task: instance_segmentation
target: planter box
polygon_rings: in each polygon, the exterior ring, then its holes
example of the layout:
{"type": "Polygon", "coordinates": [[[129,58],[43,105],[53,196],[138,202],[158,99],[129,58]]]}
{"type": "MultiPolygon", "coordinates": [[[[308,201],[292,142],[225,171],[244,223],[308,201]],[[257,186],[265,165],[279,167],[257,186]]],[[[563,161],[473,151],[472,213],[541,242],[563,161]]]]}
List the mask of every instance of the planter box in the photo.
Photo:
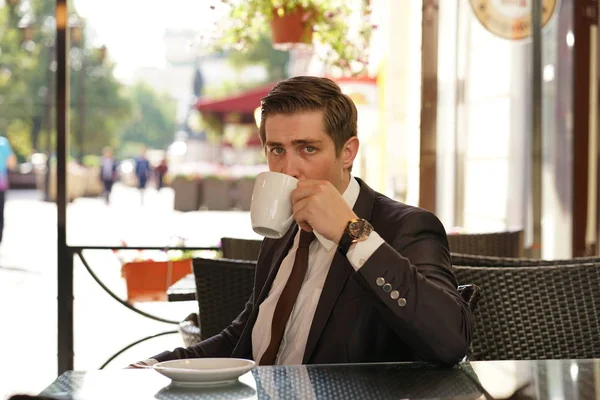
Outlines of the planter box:
{"type": "Polygon", "coordinates": [[[231,209],[231,185],[230,181],[224,179],[206,178],[203,182],[202,198],[201,207],[205,207],[209,210],[220,211],[226,211],[231,209]]]}
{"type": "Polygon", "coordinates": [[[236,199],[235,207],[243,211],[249,211],[251,203],[252,196],[256,179],[254,177],[250,178],[241,178],[236,181],[236,199]]]}
{"type": "MultiPolygon", "coordinates": [[[[69,164],[67,167],[67,200],[71,201],[84,196],[88,179],[87,170],[82,167],[80,167],[69,164]]],[[[56,193],[57,189],[56,180],[56,169],[53,165],[50,170],[49,187],[48,192],[49,200],[54,201],[56,200],[56,193]]],[[[39,180],[38,182],[41,187],[41,191],[45,189],[45,177],[43,173],[38,176],[39,180]]]]}
{"type": "Polygon", "coordinates": [[[172,181],[171,186],[174,191],[174,210],[185,212],[198,210],[202,191],[202,183],[198,181],[188,179],[178,176],[172,181]]]}
{"type": "Polygon", "coordinates": [[[192,272],[192,263],[190,259],[185,259],[171,262],[139,261],[126,263],[122,266],[121,273],[126,282],[127,288],[127,301],[131,303],[135,302],[154,301],[167,301],[166,290],[176,282],[192,272]]]}
{"type": "Polygon", "coordinates": [[[102,195],[104,191],[104,187],[102,182],[100,179],[100,167],[89,167],[87,173],[87,178],[85,186],[85,191],[84,195],[88,197],[98,197],[102,195]]]}

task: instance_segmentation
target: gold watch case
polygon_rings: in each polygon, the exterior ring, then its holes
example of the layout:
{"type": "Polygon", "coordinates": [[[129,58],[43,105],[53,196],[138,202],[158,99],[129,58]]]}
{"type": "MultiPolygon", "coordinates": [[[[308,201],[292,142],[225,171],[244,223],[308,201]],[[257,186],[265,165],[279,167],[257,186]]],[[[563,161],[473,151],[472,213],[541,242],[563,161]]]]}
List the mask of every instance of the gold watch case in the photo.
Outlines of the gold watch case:
{"type": "Polygon", "coordinates": [[[367,239],[373,230],[372,226],[367,220],[360,218],[356,218],[349,221],[346,230],[348,234],[352,239],[352,243],[363,241],[367,239]]]}

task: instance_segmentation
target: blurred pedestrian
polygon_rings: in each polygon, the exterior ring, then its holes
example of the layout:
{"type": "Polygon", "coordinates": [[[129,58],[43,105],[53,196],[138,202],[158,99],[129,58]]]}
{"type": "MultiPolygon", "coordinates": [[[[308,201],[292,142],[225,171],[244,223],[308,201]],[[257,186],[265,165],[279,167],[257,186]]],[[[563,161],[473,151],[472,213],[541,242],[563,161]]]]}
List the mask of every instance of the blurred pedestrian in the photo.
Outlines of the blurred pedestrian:
{"type": "Polygon", "coordinates": [[[155,169],[157,184],[157,190],[161,190],[164,186],[164,182],[165,176],[168,171],[168,167],[167,162],[165,158],[163,158],[160,163],[155,169]]]}
{"type": "Polygon", "coordinates": [[[141,203],[143,204],[144,198],[144,193],[151,170],[150,164],[146,156],[146,149],[144,146],[141,151],[139,156],[135,159],[135,172],[137,179],[138,183],[138,187],[140,190],[141,199],[141,203]]]}
{"type": "Polygon", "coordinates": [[[100,178],[103,184],[104,189],[103,194],[106,204],[110,204],[110,196],[114,182],[118,179],[118,171],[117,173],[118,164],[114,158],[112,148],[106,146],[103,150],[103,155],[101,161],[100,178]]]}
{"type": "Polygon", "coordinates": [[[0,136],[0,243],[2,242],[4,223],[4,211],[6,192],[8,188],[8,169],[13,170],[16,166],[16,157],[7,138],[3,136],[0,136]]]}

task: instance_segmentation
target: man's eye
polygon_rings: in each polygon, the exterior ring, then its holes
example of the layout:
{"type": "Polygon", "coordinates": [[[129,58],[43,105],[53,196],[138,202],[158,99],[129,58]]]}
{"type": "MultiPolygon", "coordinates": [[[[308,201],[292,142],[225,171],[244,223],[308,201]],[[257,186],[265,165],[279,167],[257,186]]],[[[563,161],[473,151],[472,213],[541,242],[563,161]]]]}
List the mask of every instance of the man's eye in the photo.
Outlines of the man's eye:
{"type": "Polygon", "coordinates": [[[271,149],[271,153],[274,154],[279,155],[277,154],[282,154],[283,152],[283,148],[279,147],[275,147],[271,149]]]}
{"type": "Polygon", "coordinates": [[[306,146],[305,149],[306,152],[309,153],[314,153],[316,150],[317,149],[311,146],[306,146]]]}

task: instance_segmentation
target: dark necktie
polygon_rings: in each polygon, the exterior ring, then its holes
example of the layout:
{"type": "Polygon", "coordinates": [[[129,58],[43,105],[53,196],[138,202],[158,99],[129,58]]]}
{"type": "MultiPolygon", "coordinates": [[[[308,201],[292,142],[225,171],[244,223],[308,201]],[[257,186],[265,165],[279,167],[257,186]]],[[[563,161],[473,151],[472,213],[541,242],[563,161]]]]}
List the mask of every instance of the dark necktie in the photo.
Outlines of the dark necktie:
{"type": "Polygon", "coordinates": [[[271,339],[269,345],[260,360],[258,365],[274,365],[287,323],[295,303],[301,287],[308,267],[309,245],[315,237],[314,233],[301,230],[299,243],[291,273],[278,301],[273,315],[271,331],[271,339]]]}

